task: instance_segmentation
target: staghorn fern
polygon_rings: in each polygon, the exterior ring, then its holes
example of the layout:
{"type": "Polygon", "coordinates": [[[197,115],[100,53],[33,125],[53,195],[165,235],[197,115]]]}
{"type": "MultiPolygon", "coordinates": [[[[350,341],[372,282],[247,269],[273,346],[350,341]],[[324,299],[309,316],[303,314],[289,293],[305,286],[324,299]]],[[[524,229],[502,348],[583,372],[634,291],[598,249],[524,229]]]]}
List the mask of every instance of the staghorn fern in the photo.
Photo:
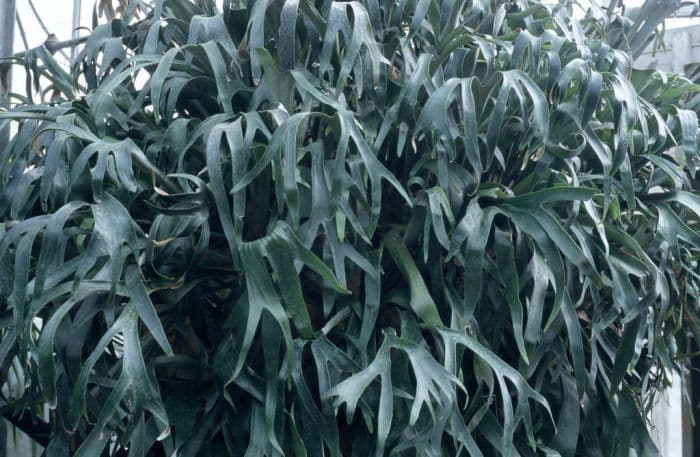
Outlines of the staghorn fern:
{"type": "Polygon", "coordinates": [[[70,72],[60,67],[43,47],[20,58],[32,77],[27,94],[0,119],[17,123],[17,132],[0,156],[0,372],[3,379],[24,378],[22,389],[2,389],[1,412],[47,446],[46,455],[318,456],[415,455],[656,455],[644,418],[652,399],[699,336],[700,198],[692,186],[698,181],[697,86],[681,76],[631,69],[629,57],[648,44],[657,25],[678,4],[647,2],[634,19],[592,3],[580,22],[569,13],[573,4],[549,5],[531,2],[257,0],[245,3],[224,1],[221,13],[211,1],[159,0],[98,6],[109,22],[97,24],[70,72]],[[51,406],[48,425],[40,421],[43,404],[51,406]],[[37,104],[32,97],[38,89],[51,99],[37,104]]]}

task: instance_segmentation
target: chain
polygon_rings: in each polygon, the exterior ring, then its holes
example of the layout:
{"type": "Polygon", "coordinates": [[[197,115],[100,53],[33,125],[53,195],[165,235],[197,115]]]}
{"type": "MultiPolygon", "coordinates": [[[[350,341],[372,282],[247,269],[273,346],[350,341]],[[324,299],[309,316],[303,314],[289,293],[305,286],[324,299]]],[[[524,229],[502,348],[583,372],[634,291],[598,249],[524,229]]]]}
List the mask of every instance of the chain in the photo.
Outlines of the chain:
{"type": "MultiPolygon", "coordinates": [[[[42,19],[39,14],[34,4],[33,0],[28,0],[28,3],[33,14],[36,20],[47,36],[47,37],[56,36],[51,33],[42,19]]],[[[66,60],[70,61],[70,57],[62,50],[58,50],[63,56],[66,60]]]]}

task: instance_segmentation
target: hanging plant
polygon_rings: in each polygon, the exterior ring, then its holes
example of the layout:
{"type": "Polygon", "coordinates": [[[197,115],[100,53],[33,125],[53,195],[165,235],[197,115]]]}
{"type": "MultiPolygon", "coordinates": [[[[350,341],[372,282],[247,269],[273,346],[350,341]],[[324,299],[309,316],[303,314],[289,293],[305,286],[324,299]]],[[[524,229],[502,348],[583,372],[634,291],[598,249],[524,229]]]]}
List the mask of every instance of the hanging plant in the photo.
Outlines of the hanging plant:
{"type": "Polygon", "coordinates": [[[664,4],[633,21],[592,4],[579,21],[564,6],[530,2],[256,0],[244,2],[167,0],[99,7],[111,20],[96,26],[70,70],[63,69],[44,48],[34,49],[17,62],[28,68],[30,93],[40,89],[51,98],[42,104],[28,98],[0,116],[17,127],[8,148],[0,152],[0,400],[0,411],[48,447],[46,455],[221,456],[630,455],[655,454],[646,418],[655,393],[666,386],[698,334],[700,198],[693,186],[699,177],[697,85],[681,76],[631,68],[631,58],[652,39],[656,24],[676,6],[664,4]]]}

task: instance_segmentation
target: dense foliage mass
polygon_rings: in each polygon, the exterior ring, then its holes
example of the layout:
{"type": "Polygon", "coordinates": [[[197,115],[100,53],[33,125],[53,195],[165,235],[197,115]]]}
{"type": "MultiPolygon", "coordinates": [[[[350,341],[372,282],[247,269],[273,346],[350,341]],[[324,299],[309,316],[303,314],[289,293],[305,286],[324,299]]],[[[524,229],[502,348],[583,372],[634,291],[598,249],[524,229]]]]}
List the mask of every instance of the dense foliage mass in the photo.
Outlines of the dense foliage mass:
{"type": "Polygon", "coordinates": [[[698,324],[700,198],[692,188],[699,176],[697,86],[680,76],[631,69],[631,58],[648,44],[659,21],[677,4],[650,1],[632,16],[592,4],[579,22],[570,12],[572,5],[474,0],[278,0],[224,1],[221,13],[210,0],[131,2],[119,18],[97,25],[70,72],[60,67],[45,48],[34,49],[18,61],[30,71],[27,96],[1,118],[18,126],[9,147],[0,152],[0,346],[1,412],[48,446],[46,456],[148,455],[229,456],[654,455],[645,417],[650,400],[678,366],[698,324]]]}

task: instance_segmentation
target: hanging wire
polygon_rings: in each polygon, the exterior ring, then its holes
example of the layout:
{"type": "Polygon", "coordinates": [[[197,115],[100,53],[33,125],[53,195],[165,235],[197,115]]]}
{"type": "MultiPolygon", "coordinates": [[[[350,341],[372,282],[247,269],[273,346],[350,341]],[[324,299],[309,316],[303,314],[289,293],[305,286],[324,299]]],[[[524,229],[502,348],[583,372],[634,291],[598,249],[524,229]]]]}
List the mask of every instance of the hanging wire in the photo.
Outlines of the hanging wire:
{"type": "Polygon", "coordinates": [[[29,49],[28,41],[26,35],[25,30],[21,21],[21,19],[18,12],[16,12],[16,21],[24,47],[25,50],[29,49]]]}
{"type": "MultiPolygon", "coordinates": [[[[55,37],[55,35],[51,33],[42,19],[37,10],[34,4],[33,0],[28,0],[28,3],[36,20],[39,24],[42,29],[46,34],[48,38],[55,37]]],[[[59,51],[66,60],[70,61],[70,57],[67,55],[65,51],[61,49],[59,51]]]]}
{"type": "MultiPolygon", "coordinates": [[[[24,47],[25,52],[29,51],[29,45],[24,27],[20,17],[19,12],[16,12],[16,22],[24,47]]],[[[32,86],[31,82],[31,78],[27,78],[26,87],[26,94],[30,103],[33,103],[32,86]]],[[[29,75],[29,70],[25,65],[25,71],[28,77],[29,75]]]]}

